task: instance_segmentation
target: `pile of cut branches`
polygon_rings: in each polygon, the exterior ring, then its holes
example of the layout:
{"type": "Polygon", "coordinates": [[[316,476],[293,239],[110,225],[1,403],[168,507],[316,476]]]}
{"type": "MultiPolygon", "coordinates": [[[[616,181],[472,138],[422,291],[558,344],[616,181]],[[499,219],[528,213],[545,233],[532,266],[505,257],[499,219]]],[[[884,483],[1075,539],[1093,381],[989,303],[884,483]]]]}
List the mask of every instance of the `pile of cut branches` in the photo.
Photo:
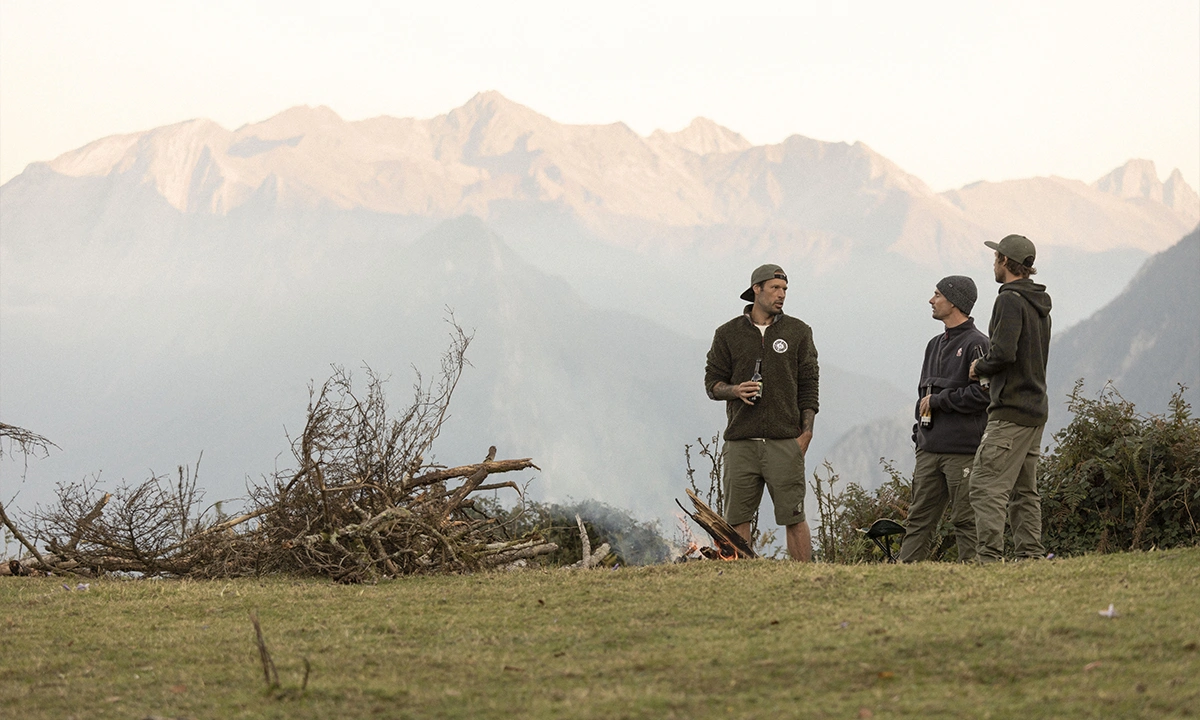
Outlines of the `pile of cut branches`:
{"type": "Polygon", "coordinates": [[[515,482],[488,482],[490,475],[536,467],[530,458],[497,460],[494,445],[481,462],[452,468],[424,461],[447,416],[450,399],[466,364],[465,352],[471,340],[450,317],[453,333],[437,382],[425,384],[418,372],[413,401],[397,419],[390,416],[383,389],[384,381],[368,368],[365,392],[357,394],[350,374],[338,366],[322,387],[311,387],[305,428],[291,443],[295,468],[277,473],[250,491],[246,511],[234,517],[222,513],[220,503],[204,509],[194,470],[180,466],[177,480],[158,475],[141,484],[102,493],[96,480],[59,485],[57,505],[32,512],[33,542],[26,541],[6,515],[3,520],[30,552],[29,564],[36,569],[79,572],[131,572],[196,577],[219,577],[276,572],[328,576],[340,582],[360,582],[406,574],[468,571],[504,565],[553,552],[558,547],[536,533],[511,538],[507,527],[475,504],[476,493],[501,489],[522,490],[515,482]]]}

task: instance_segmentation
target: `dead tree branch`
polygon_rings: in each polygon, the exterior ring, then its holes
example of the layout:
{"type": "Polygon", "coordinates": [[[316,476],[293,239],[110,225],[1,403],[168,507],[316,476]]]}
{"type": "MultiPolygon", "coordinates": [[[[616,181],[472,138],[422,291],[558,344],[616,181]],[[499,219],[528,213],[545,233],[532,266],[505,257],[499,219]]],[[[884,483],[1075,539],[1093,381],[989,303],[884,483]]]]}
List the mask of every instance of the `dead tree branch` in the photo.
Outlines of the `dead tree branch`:
{"type": "Polygon", "coordinates": [[[6,454],[5,446],[8,446],[7,453],[11,455],[14,447],[24,456],[35,455],[47,456],[51,447],[59,449],[57,445],[48,439],[38,434],[23,428],[3,423],[0,423],[0,459],[6,454]]]}
{"type": "Polygon", "coordinates": [[[689,488],[685,490],[694,507],[695,512],[689,511],[676,501],[686,514],[709,534],[716,544],[716,550],[720,557],[731,559],[738,558],[753,559],[759,556],[744,538],[718,514],[699,498],[697,494],[689,488]]]}
{"type": "Polygon", "coordinates": [[[290,441],[294,465],[252,488],[244,511],[232,518],[204,510],[197,480],[199,464],[179,467],[176,477],[154,476],[141,483],[101,493],[97,479],[59,485],[57,505],[34,513],[34,540],[25,543],[32,554],[39,541],[52,556],[38,556],[39,565],[201,577],[218,577],[279,572],[327,576],[342,582],[365,582],[402,574],[470,571],[546,554],[558,549],[533,532],[513,539],[474,502],[478,492],[506,488],[521,492],[517,482],[486,483],[493,474],[536,468],[530,458],[498,459],[493,445],[480,463],[447,468],[425,460],[448,415],[448,406],[467,362],[464,354],[472,339],[451,319],[451,342],[442,359],[440,376],[426,384],[418,375],[411,403],[394,415],[384,394],[385,380],[365,367],[365,383],[357,384],[349,372],[337,366],[325,383],[311,385],[303,430],[290,441]]]}

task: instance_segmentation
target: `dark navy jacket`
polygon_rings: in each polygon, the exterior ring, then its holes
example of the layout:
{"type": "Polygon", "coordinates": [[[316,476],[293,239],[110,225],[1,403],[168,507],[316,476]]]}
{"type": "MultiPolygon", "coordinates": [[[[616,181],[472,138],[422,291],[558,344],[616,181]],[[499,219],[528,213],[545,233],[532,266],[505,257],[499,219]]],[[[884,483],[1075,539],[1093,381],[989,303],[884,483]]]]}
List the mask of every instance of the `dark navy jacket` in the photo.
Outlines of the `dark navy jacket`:
{"type": "Polygon", "coordinates": [[[987,424],[988,392],[968,377],[971,360],[985,355],[989,349],[989,338],[975,327],[973,320],[969,320],[932,338],[927,345],[920,380],[916,413],[918,422],[914,429],[914,439],[918,449],[928,452],[941,453],[974,454],[987,424]],[[922,427],[919,422],[919,400],[931,389],[932,427],[922,427]]]}

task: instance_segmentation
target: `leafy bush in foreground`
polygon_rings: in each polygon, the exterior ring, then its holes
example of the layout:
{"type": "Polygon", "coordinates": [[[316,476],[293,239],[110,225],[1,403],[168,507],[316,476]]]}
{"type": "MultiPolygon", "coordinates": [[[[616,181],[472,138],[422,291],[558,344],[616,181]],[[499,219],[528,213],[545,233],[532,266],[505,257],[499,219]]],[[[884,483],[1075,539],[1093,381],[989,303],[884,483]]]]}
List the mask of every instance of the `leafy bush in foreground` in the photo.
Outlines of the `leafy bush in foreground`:
{"type": "Polygon", "coordinates": [[[1171,396],[1168,413],[1141,415],[1110,386],[1106,386],[1096,400],[1081,397],[1082,381],[1076,383],[1068,404],[1074,418],[1068,426],[1055,435],[1055,451],[1041,459],[1038,487],[1042,497],[1044,545],[1058,554],[1126,551],[1194,545],[1200,537],[1200,420],[1192,416],[1190,406],[1183,398],[1183,385],[1171,396]]]}
{"type": "MultiPolygon", "coordinates": [[[[874,491],[868,491],[853,481],[838,489],[840,479],[829,462],[824,463],[825,479],[814,471],[812,479],[812,488],[818,505],[819,523],[815,530],[814,545],[814,557],[819,561],[844,564],[879,561],[882,557],[880,551],[858,530],[869,528],[872,523],[881,518],[889,518],[902,523],[906,519],[911,497],[911,479],[904,476],[890,462],[880,458],[891,478],[874,491]]],[[[949,524],[943,521],[939,526],[931,559],[939,558],[941,548],[945,547],[949,524]]]]}

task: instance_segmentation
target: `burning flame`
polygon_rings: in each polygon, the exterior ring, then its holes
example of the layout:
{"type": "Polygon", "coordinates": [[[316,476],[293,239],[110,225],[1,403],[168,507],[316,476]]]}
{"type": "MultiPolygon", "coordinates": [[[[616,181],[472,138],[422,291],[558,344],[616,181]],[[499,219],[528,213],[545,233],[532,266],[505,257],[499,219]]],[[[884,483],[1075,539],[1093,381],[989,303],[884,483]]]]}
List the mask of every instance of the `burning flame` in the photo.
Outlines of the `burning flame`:
{"type": "Polygon", "coordinates": [[[738,552],[734,547],[721,543],[716,547],[703,546],[698,543],[685,516],[676,512],[682,538],[684,543],[679,556],[679,562],[703,559],[733,561],[738,559],[738,552]]]}

